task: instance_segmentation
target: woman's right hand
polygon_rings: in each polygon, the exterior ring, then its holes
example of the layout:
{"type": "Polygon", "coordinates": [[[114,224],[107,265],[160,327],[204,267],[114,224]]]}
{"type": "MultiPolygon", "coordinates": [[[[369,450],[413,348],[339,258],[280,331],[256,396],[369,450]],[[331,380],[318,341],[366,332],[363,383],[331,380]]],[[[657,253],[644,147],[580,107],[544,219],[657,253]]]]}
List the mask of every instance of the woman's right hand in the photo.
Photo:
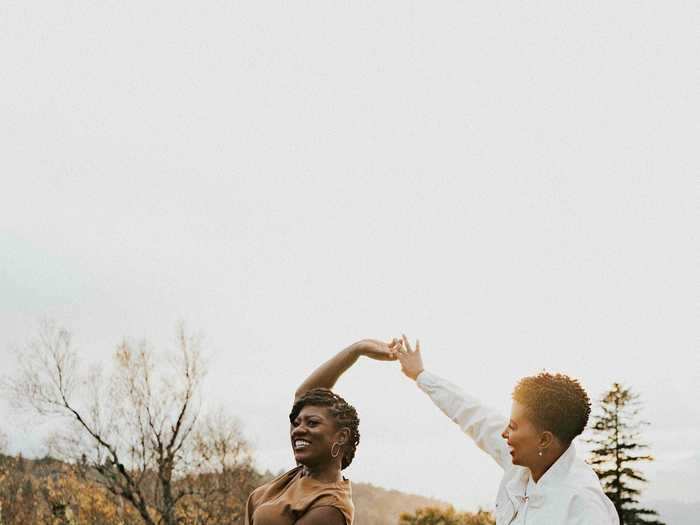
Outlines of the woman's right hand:
{"type": "Polygon", "coordinates": [[[402,346],[402,340],[395,338],[388,342],[372,339],[365,339],[352,344],[351,347],[357,354],[369,357],[376,360],[385,361],[393,361],[397,360],[399,352],[402,346]]]}
{"type": "Polygon", "coordinates": [[[402,372],[408,377],[414,380],[424,371],[423,363],[420,348],[420,344],[417,339],[415,350],[413,350],[406,336],[402,334],[402,341],[405,351],[401,352],[398,358],[401,364],[402,372]]]}

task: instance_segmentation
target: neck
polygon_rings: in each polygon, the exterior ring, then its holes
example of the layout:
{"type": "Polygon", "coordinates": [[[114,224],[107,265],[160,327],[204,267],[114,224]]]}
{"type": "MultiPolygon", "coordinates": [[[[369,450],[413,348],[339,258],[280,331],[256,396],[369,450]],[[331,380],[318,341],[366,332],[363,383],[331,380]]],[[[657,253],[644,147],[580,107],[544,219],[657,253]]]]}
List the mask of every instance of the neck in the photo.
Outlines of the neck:
{"type": "Polygon", "coordinates": [[[326,483],[334,483],[342,480],[340,465],[334,463],[325,464],[312,466],[304,466],[304,475],[321,482],[326,483]]]}
{"type": "Polygon", "coordinates": [[[561,457],[568,447],[559,446],[550,452],[545,454],[538,462],[537,464],[529,467],[532,479],[536,483],[540,480],[553,464],[561,457]]]}
{"type": "Polygon", "coordinates": [[[556,460],[556,459],[550,463],[544,465],[540,465],[530,468],[531,477],[536,484],[539,480],[547,471],[556,460]]]}

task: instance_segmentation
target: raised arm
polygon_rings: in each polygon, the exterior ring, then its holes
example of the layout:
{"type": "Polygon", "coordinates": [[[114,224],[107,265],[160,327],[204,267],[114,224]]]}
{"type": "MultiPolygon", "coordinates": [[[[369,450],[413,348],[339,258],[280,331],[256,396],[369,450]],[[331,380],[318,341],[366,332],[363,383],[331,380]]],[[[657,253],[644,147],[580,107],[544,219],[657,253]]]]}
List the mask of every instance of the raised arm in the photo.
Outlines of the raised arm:
{"type": "Polygon", "coordinates": [[[460,388],[430,372],[425,372],[418,340],[416,344],[416,349],[412,350],[410,343],[404,334],[403,339],[403,348],[398,355],[403,373],[415,381],[421,390],[425,392],[439,409],[454,422],[469,436],[474,440],[477,446],[490,455],[504,469],[509,468],[512,464],[509,450],[505,442],[501,437],[501,433],[505,428],[507,420],[496,412],[484,406],[478,399],[464,393],[460,388]]]}
{"type": "Polygon", "coordinates": [[[318,367],[299,387],[295,393],[295,400],[308,391],[314,388],[332,388],[340,376],[355,363],[360,356],[366,356],[376,360],[387,361],[393,361],[397,359],[398,350],[401,346],[401,341],[395,338],[388,342],[371,339],[365,339],[352,344],[318,367]]]}

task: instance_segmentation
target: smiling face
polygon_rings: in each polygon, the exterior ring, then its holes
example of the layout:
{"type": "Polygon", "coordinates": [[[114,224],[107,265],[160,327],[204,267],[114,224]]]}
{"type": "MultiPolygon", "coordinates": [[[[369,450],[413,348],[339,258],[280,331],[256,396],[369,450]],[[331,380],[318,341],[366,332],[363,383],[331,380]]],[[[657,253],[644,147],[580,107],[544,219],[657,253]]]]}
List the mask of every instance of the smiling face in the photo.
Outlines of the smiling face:
{"type": "Polygon", "coordinates": [[[543,445],[543,441],[548,437],[528,419],[525,406],[513,400],[509,424],[504,430],[501,435],[506,440],[509,447],[513,464],[521,466],[530,467],[537,464],[539,456],[538,454],[543,445]]]}
{"type": "Polygon", "coordinates": [[[326,407],[308,405],[303,407],[297,416],[291,421],[290,434],[292,447],[296,461],[308,467],[317,467],[335,461],[341,462],[343,452],[342,446],[347,440],[347,429],[338,429],[335,421],[326,407]],[[337,459],[332,457],[331,452],[334,443],[338,443],[341,447],[336,446],[337,459]]]}

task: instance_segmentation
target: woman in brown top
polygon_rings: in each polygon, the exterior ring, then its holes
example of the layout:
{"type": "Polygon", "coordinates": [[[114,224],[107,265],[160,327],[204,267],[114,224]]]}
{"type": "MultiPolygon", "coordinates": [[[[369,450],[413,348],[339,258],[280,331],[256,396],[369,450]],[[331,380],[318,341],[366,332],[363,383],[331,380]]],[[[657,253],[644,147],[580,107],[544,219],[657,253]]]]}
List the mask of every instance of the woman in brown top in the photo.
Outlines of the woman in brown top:
{"type": "Polygon", "coordinates": [[[296,391],[294,403],[290,416],[290,436],[297,467],[254,490],[247,501],[245,525],[352,525],[354,508],[352,503],[350,481],[342,477],[341,471],[352,463],[359,438],[359,419],[354,408],[338,395],[330,391],[339,377],[363,355],[378,360],[392,361],[397,359],[397,353],[401,345],[400,340],[394,339],[389,343],[375,340],[362,340],[343,350],[313,372],[296,391]]]}

